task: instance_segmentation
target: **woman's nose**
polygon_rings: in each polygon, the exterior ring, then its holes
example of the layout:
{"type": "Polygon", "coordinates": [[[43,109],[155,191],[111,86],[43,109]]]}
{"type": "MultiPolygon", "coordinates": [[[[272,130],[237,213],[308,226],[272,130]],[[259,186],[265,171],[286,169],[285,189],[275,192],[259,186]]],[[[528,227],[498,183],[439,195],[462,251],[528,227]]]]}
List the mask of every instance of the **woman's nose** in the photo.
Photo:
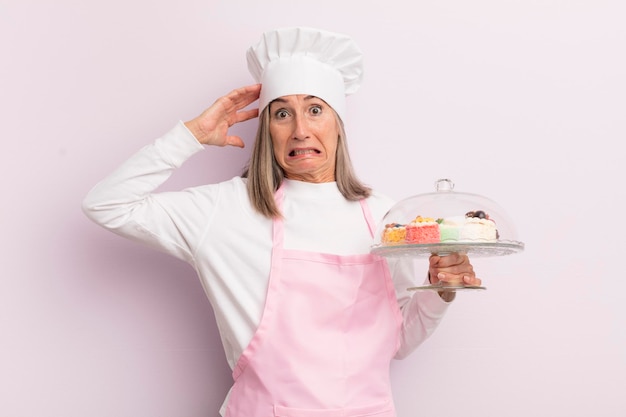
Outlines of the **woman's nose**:
{"type": "Polygon", "coordinates": [[[294,118],[294,125],[293,138],[299,140],[305,139],[309,137],[309,124],[305,116],[299,115],[294,118]]]}

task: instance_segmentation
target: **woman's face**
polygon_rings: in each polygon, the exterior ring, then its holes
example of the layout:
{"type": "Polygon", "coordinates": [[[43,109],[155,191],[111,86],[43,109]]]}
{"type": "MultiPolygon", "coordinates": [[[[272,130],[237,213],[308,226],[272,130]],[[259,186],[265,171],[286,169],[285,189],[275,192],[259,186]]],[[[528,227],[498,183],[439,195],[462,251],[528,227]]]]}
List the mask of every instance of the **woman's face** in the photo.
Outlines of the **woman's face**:
{"type": "Polygon", "coordinates": [[[279,97],[270,103],[270,129],[275,157],[278,163],[285,172],[285,178],[318,183],[335,181],[335,165],[339,128],[332,108],[321,99],[307,95],[290,95],[279,97]]]}

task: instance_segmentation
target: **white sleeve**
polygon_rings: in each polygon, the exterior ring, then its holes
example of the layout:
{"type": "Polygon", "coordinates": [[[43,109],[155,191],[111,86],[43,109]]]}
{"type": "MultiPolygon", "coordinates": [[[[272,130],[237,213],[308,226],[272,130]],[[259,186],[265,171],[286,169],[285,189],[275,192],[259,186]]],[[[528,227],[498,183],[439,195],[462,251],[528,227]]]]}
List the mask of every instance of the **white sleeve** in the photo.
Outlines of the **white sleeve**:
{"type": "MultiPolygon", "coordinates": [[[[388,262],[394,283],[397,298],[403,319],[401,330],[401,343],[395,359],[404,359],[432,334],[444,316],[450,304],[442,299],[436,291],[408,291],[407,289],[423,283],[421,279],[417,285],[414,277],[427,276],[427,271],[415,271],[415,265],[413,259],[403,258],[389,258],[388,262]]],[[[429,283],[426,277],[424,284],[429,283]]]]}
{"type": "Polygon", "coordinates": [[[122,165],[91,189],[84,200],[82,207],[85,214],[96,223],[118,234],[171,254],[190,263],[193,257],[192,245],[195,235],[200,234],[208,216],[204,213],[200,219],[201,211],[197,202],[198,194],[194,189],[177,192],[155,193],[156,189],[169,178],[173,171],[178,168],[190,157],[204,148],[180,121],[171,131],[151,144],[144,147],[127,160],[122,165]]]}

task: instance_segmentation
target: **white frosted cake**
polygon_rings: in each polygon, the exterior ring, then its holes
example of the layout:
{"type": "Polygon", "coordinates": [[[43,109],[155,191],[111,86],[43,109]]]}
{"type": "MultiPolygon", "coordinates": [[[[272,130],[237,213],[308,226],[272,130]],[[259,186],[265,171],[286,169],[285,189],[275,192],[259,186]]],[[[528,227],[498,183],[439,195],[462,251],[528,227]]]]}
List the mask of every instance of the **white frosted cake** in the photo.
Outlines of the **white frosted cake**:
{"type": "Polygon", "coordinates": [[[478,211],[468,212],[465,216],[465,221],[459,233],[459,241],[464,242],[468,241],[471,242],[496,242],[498,238],[498,234],[495,222],[489,218],[487,214],[480,210],[478,211]]]}

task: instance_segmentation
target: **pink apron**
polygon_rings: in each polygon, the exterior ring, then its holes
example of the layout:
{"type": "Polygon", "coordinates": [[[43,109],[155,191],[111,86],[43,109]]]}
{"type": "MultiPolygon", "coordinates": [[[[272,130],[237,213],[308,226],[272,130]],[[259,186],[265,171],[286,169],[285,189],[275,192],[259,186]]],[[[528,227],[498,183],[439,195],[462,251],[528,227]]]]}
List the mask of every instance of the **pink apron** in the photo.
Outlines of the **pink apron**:
{"type": "MultiPolygon", "coordinates": [[[[394,289],[386,262],[382,258],[369,254],[343,256],[294,250],[283,249],[283,220],[278,218],[273,225],[273,253],[268,290],[261,322],[250,343],[240,357],[233,372],[235,382],[228,401],[225,417],[355,417],[359,416],[394,417],[395,411],[392,399],[389,375],[389,364],[399,346],[399,331],[401,319],[394,289]]],[[[373,237],[375,225],[366,202],[362,200],[361,205],[365,219],[373,237]]],[[[281,187],[275,195],[278,206],[282,207],[283,192],[281,187]]]]}

